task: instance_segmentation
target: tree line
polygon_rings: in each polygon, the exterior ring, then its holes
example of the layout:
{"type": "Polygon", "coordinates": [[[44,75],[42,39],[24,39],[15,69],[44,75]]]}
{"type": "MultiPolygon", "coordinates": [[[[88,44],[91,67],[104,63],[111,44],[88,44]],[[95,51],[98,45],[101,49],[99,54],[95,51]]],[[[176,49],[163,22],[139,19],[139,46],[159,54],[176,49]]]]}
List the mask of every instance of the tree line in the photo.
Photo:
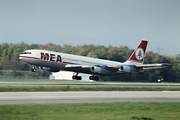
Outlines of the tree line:
{"type": "MultiPolygon", "coordinates": [[[[79,46],[63,45],[63,46],[52,44],[54,43],[49,43],[44,45],[40,44],[32,44],[30,45],[23,42],[17,44],[13,44],[5,43],[0,44],[0,70],[4,70],[25,71],[29,71],[31,68],[31,66],[22,61],[18,59],[18,55],[24,51],[30,49],[42,49],[59,52],[84,56],[98,58],[107,60],[111,60],[115,61],[122,62],[126,61],[130,56],[134,50],[129,49],[127,46],[114,47],[110,46],[107,47],[102,45],[85,45],[87,44],[79,46]]],[[[133,74],[124,74],[116,76],[100,76],[101,80],[122,81],[139,81],[152,82],[156,82],[158,78],[159,79],[164,79],[164,81],[169,82],[180,82],[180,54],[176,56],[172,57],[155,53],[151,51],[148,51],[145,56],[145,60],[144,63],[146,64],[161,63],[169,63],[172,65],[168,68],[163,69],[149,70],[141,73],[133,74]]],[[[42,76],[45,73],[41,73],[42,76]]]]}

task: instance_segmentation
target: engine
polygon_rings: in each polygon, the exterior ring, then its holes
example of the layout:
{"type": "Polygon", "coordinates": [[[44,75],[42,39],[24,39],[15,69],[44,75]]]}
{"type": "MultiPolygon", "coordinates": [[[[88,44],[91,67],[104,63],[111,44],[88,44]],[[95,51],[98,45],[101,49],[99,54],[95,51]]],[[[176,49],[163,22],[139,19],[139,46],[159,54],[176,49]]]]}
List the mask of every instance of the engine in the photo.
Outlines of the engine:
{"type": "Polygon", "coordinates": [[[50,68],[46,67],[42,67],[42,66],[38,68],[43,71],[55,72],[59,72],[59,70],[57,69],[50,68]]]}
{"type": "Polygon", "coordinates": [[[93,66],[91,69],[92,72],[102,74],[106,74],[110,72],[104,67],[106,66],[93,66]]]}
{"type": "Polygon", "coordinates": [[[134,73],[139,71],[133,66],[121,66],[120,69],[120,71],[129,72],[131,72],[134,73]]]}

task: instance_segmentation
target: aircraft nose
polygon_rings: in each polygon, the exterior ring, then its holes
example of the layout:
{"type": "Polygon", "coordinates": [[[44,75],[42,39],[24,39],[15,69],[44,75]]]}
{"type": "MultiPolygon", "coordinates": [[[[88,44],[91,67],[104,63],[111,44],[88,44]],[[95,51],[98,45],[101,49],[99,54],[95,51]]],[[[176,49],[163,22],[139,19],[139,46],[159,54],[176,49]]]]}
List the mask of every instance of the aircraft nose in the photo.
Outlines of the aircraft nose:
{"type": "Polygon", "coordinates": [[[20,55],[22,54],[20,54],[19,53],[18,58],[21,59],[20,55]]]}

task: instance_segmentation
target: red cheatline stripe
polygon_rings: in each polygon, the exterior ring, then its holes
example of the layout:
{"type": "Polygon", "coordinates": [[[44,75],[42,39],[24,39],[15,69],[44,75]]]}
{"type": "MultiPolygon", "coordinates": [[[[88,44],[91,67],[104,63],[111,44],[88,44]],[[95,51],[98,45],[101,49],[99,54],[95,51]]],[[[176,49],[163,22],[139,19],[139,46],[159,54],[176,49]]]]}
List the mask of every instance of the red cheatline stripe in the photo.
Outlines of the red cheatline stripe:
{"type": "Polygon", "coordinates": [[[39,59],[35,57],[23,56],[19,56],[23,58],[24,58],[37,59],[39,59]]]}
{"type": "MultiPolygon", "coordinates": [[[[34,59],[38,59],[40,58],[26,56],[21,56],[19,57],[26,58],[34,59]]],[[[64,62],[62,63],[69,64],[74,64],[76,63],[64,62]]]]}

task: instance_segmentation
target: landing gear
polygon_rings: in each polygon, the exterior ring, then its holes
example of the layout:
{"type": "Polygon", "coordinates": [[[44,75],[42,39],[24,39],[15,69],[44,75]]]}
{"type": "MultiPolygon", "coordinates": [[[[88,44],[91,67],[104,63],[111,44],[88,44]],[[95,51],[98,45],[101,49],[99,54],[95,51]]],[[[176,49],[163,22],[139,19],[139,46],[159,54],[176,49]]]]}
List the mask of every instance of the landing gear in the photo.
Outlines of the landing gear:
{"type": "MultiPolygon", "coordinates": [[[[76,80],[82,80],[82,77],[77,75],[79,74],[77,73],[71,77],[73,78],[71,79],[76,80]]],[[[89,80],[91,80],[98,81],[99,79],[99,77],[97,76],[89,76],[89,80]]]]}
{"type": "Polygon", "coordinates": [[[90,75],[89,80],[93,80],[98,81],[99,79],[99,77],[97,76],[91,76],[90,75]]]}
{"type": "Polygon", "coordinates": [[[31,72],[35,72],[36,70],[34,64],[31,69],[31,72]]]}
{"type": "Polygon", "coordinates": [[[73,80],[81,80],[82,78],[80,75],[79,77],[77,72],[75,76],[74,74],[72,77],[73,80]]]}
{"type": "Polygon", "coordinates": [[[81,80],[83,78],[81,76],[77,76],[73,75],[72,78],[74,80],[81,80]]]}

